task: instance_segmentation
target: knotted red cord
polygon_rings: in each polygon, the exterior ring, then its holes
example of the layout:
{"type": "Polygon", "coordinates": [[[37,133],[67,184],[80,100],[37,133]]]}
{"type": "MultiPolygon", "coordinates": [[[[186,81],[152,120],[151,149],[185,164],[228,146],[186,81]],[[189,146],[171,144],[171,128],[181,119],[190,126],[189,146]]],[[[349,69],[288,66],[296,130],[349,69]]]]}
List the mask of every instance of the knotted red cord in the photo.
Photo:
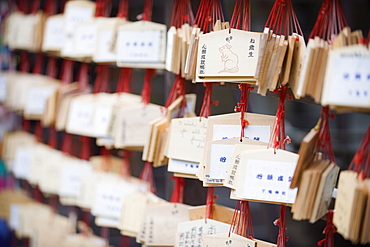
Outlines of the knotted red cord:
{"type": "Polygon", "coordinates": [[[278,226],[279,226],[279,231],[278,236],[277,247],[285,247],[287,240],[288,242],[289,237],[286,237],[286,207],[285,205],[281,205],[280,208],[280,218],[276,220],[275,220],[274,224],[278,226]]]}
{"type": "Polygon", "coordinates": [[[205,219],[212,219],[213,217],[213,206],[215,202],[216,197],[214,195],[214,187],[208,187],[207,191],[206,206],[205,219]]]}
{"type": "MultiPolygon", "coordinates": [[[[287,95],[288,86],[283,86],[278,89],[274,92],[280,92],[278,107],[272,134],[269,142],[269,146],[274,148],[274,150],[279,149],[286,150],[286,144],[290,142],[290,138],[285,135],[285,102],[287,95]]],[[[288,241],[288,237],[286,237],[286,228],[285,224],[286,218],[286,206],[281,204],[280,209],[280,218],[273,223],[279,227],[279,232],[278,236],[277,247],[285,247],[286,241],[288,241]]]]}
{"type": "Polygon", "coordinates": [[[204,83],[204,84],[206,88],[204,95],[203,102],[200,113],[200,116],[203,117],[207,118],[210,116],[211,112],[211,104],[218,105],[218,101],[212,101],[211,99],[212,95],[213,83],[209,82],[210,83],[204,83]]]}
{"type": "Polygon", "coordinates": [[[247,84],[239,84],[239,88],[241,91],[240,101],[237,105],[234,110],[236,112],[240,112],[241,114],[240,121],[241,119],[241,130],[240,141],[242,141],[242,139],[245,135],[244,134],[244,130],[248,122],[245,118],[245,113],[247,112],[248,106],[249,97],[250,91],[254,88],[247,84]]]}
{"type": "Polygon", "coordinates": [[[327,214],[327,217],[326,226],[323,232],[325,234],[325,238],[317,243],[319,247],[320,246],[329,247],[334,247],[334,235],[336,232],[337,231],[335,225],[333,224],[333,220],[334,210],[329,210],[327,214]]]}
{"type": "Polygon", "coordinates": [[[284,86],[276,90],[276,93],[280,91],[280,95],[279,99],[278,108],[276,115],[275,121],[272,134],[269,142],[269,146],[274,148],[275,149],[281,149],[285,150],[286,148],[286,144],[290,144],[290,139],[289,137],[285,135],[285,100],[287,97],[287,93],[288,87],[284,86]]]}
{"type": "Polygon", "coordinates": [[[335,157],[332,145],[329,126],[329,120],[330,118],[334,118],[334,115],[329,113],[329,107],[323,107],[321,113],[321,118],[319,132],[318,147],[318,151],[322,153],[323,157],[323,159],[327,159],[331,161],[335,162],[335,157]]]}

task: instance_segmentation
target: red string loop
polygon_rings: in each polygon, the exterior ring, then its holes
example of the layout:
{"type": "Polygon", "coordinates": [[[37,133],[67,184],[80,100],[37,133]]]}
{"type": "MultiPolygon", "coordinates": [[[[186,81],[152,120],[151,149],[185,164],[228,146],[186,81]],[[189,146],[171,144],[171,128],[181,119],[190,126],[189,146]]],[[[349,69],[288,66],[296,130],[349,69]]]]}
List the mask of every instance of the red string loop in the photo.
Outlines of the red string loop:
{"type": "Polygon", "coordinates": [[[49,129],[49,136],[48,145],[53,148],[56,149],[57,149],[57,132],[54,126],[50,126],[49,129]]]}
{"type": "Polygon", "coordinates": [[[170,202],[175,203],[183,203],[184,193],[185,179],[180,177],[172,177],[172,181],[173,179],[175,181],[175,185],[171,196],[170,202]]]}
{"type": "Polygon", "coordinates": [[[245,113],[247,112],[249,97],[250,91],[254,88],[247,84],[239,84],[239,88],[241,91],[240,101],[235,108],[235,112],[236,111],[241,113],[240,121],[241,119],[241,132],[240,141],[242,141],[242,139],[245,135],[244,134],[244,130],[247,124],[249,124],[247,120],[245,118],[245,113]]]}
{"type": "Polygon", "coordinates": [[[193,24],[194,20],[194,16],[192,10],[191,1],[189,0],[175,0],[173,8],[172,13],[170,24],[170,26],[173,26],[180,29],[183,24],[188,23],[191,27],[193,24]]]}
{"type": "Polygon", "coordinates": [[[321,113],[321,118],[319,132],[318,147],[318,151],[322,153],[323,157],[323,159],[328,159],[331,161],[335,162],[335,157],[331,140],[329,125],[329,120],[330,118],[334,118],[334,115],[329,113],[329,107],[323,107],[321,113]]]}
{"type": "MultiPolygon", "coordinates": [[[[20,56],[20,63],[19,67],[20,71],[24,73],[28,73],[30,69],[29,54],[27,51],[21,51],[20,56]]],[[[24,2],[26,2],[25,0],[24,2]]]]}
{"type": "Polygon", "coordinates": [[[89,160],[90,156],[90,142],[91,138],[86,136],[81,136],[80,139],[82,143],[80,155],[80,158],[84,160],[89,160]]]}
{"type": "Polygon", "coordinates": [[[335,37],[344,27],[348,25],[345,17],[339,0],[325,0],[322,4],[317,18],[313,28],[309,36],[310,39],[315,38],[316,36],[321,38],[327,41],[332,41],[335,37]]]}
{"type": "Polygon", "coordinates": [[[249,203],[248,201],[237,201],[235,207],[231,225],[230,224],[229,236],[229,238],[231,233],[234,233],[238,235],[252,239],[253,239],[254,235],[254,231],[253,226],[251,213],[249,203]]]}
{"type": "Polygon", "coordinates": [[[215,24],[217,20],[224,22],[224,17],[220,0],[201,0],[197,11],[196,16],[194,20],[194,24],[200,28],[203,32],[203,33],[207,33],[213,31],[214,24],[215,24]]]}
{"type": "Polygon", "coordinates": [[[284,86],[274,91],[276,92],[280,92],[278,107],[272,134],[270,138],[269,146],[275,149],[281,149],[285,150],[286,148],[286,144],[290,142],[290,138],[285,135],[285,101],[287,97],[287,93],[288,87],[284,86]]]}
{"type": "Polygon", "coordinates": [[[57,13],[57,9],[56,0],[48,0],[47,2],[46,0],[45,14],[46,12],[47,16],[51,16],[56,14],[57,13]]]}
{"type": "Polygon", "coordinates": [[[207,191],[206,206],[206,212],[205,219],[212,219],[213,217],[213,205],[215,202],[216,197],[214,195],[214,187],[208,187],[207,191]]]}
{"type": "Polygon", "coordinates": [[[119,5],[117,16],[117,17],[122,18],[128,19],[129,2],[128,0],[120,0],[119,5]]]}
{"type": "Polygon", "coordinates": [[[72,143],[72,135],[66,132],[64,132],[63,140],[62,145],[61,151],[65,154],[70,154],[72,143]]]}
{"type": "Polygon", "coordinates": [[[148,105],[150,101],[151,89],[151,85],[153,76],[155,75],[156,71],[155,69],[146,69],[144,79],[144,83],[141,94],[142,98],[142,103],[143,101],[144,105],[148,105]]]}
{"type": "Polygon", "coordinates": [[[154,0],[145,0],[144,9],[142,16],[142,20],[145,21],[151,21],[152,17],[153,1],[154,0]]]}
{"type": "Polygon", "coordinates": [[[78,73],[78,78],[79,88],[81,92],[86,92],[88,88],[88,70],[89,68],[87,63],[81,63],[78,73]]]}
{"type": "Polygon", "coordinates": [[[230,22],[230,30],[231,32],[231,28],[236,29],[247,31],[250,30],[250,0],[237,0],[236,2],[230,22]]]}
{"type": "Polygon", "coordinates": [[[207,118],[210,116],[211,112],[211,104],[218,105],[218,101],[211,101],[213,85],[213,83],[204,83],[204,84],[206,88],[200,113],[201,118],[202,117],[207,118]]]}
{"type": "Polygon", "coordinates": [[[60,80],[62,81],[63,85],[71,83],[73,79],[73,64],[74,62],[72,60],[64,59],[63,60],[60,75],[60,80]]]}
{"type": "Polygon", "coordinates": [[[119,80],[117,85],[116,92],[120,93],[123,92],[127,93],[131,93],[132,75],[133,68],[121,68],[120,73],[119,80]]]}
{"type": "Polygon", "coordinates": [[[51,55],[48,59],[48,61],[46,71],[46,75],[52,78],[56,78],[57,77],[56,62],[56,57],[52,56],[51,55]]]}
{"type": "Polygon", "coordinates": [[[98,65],[96,68],[96,77],[94,85],[93,92],[94,94],[102,92],[108,92],[108,89],[109,69],[108,65],[98,65]]]}
{"type": "Polygon", "coordinates": [[[37,14],[37,13],[40,9],[41,4],[41,0],[34,0],[32,4],[31,11],[32,14],[37,14]]]}
{"type": "Polygon", "coordinates": [[[285,247],[286,243],[289,239],[289,237],[286,237],[286,207],[285,205],[281,205],[280,208],[280,218],[276,220],[275,220],[274,224],[278,226],[279,226],[279,232],[278,236],[277,247],[285,247]]]}
{"type": "Polygon", "coordinates": [[[266,28],[273,30],[275,34],[283,35],[287,38],[290,34],[296,33],[303,36],[303,32],[302,31],[297,17],[294,10],[291,0],[276,0],[273,6],[265,25],[266,28]]]}

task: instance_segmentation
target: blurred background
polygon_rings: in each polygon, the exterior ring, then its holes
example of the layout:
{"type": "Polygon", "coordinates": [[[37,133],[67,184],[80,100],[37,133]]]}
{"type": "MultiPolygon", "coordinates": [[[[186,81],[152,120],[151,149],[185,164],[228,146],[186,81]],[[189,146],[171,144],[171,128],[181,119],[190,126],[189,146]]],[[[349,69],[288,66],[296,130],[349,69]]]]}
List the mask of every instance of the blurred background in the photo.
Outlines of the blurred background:
{"type": "MultiPolygon", "coordinates": [[[[337,162],[341,169],[347,169],[360,142],[370,123],[370,114],[356,113],[348,113],[344,114],[336,114],[334,119],[330,120],[330,130],[337,162]]],[[[316,124],[320,116],[321,106],[313,103],[308,98],[300,101],[292,100],[286,102],[286,134],[291,138],[292,142],[288,147],[289,150],[297,152],[302,139],[316,124]]],[[[286,246],[294,247],[317,246],[317,242],[325,237],[322,232],[325,227],[325,218],[314,224],[310,224],[306,221],[293,221],[290,213],[287,213],[287,235],[289,239],[286,246]]],[[[273,221],[279,218],[279,206],[268,204],[251,202],[251,207],[254,227],[255,237],[271,242],[276,242],[278,233],[278,227],[273,225],[273,221]]],[[[370,26],[370,0],[340,0],[348,23],[352,30],[361,29],[366,37],[370,26]]],[[[220,101],[218,106],[212,106],[211,114],[214,115],[233,112],[234,107],[239,100],[240,94],[236,84],[227,84],[223,86],[214,86],[212,99],[220,101]]],[[[292,0],[294,8],[304,34],[306,41],[318,15],[322,0],[292,0]]],[[[152,83],[152,89],[151,102],[164,105],[175,78],[173,74],[166,71],[158,71],[152,83]]],[[[251,0],[251,30],[258,32],[262,31],[275,0],[251,0]]],[[[249,112],[275,115],[277,108],[278,98],[273,94],[264,97],[251,92],[248,109],[249,112]]],[[[207,191],[200,181],[186,179],[184,203],[192,205],[204,205],[207,191]]],[[[154,172],[158,196],[169,200],[173,187],[172,174],[168,173],[166,167],[155,168],[154,172]]],[[[174,0],[154,0],[152,21],[169,25],[174,0]]],[[[223,188],[215,188],[215,195],[219,197],[215,203],[235,208],[235,201],[229,199],[229,189],[223,188]]],[[[144,0],[131,0],[129,4],[129,21],[137,21],[137,16],[143,12],[144,0]]],[[[1,136],[7,128],[19,127],[20,122],[17,116],[6,114],[6,121],[3,114],[0,120],[2,124],[0,130],[1,136]]],[[[202,84],[194,84],[187,82],[187,92],[197,93],[197,114],[199,112],[203,98],[204,88],[202,84]]],[[[140,94],[143,83],[144,70],[134,69],[133,90],[134,94],[140,94]]],[[[134,176],[139,176],[143,166],[141,159],[141,153],[135,152],[132,157],[132,171],[134,176]]],[[[225,19],[229,22],[236,0],[221,0],[223,6],[225,19]]],[[[113,92],[116,85],[119,71],[115,66],[110,66],[110,85],[113,92]]],[[[119,230],[110,229],[110,244],[118,247],[119,237],[119,230]]],[[[356,246],[344,240],[339,234],[335,234],[335,246],[356,246]]],[[[117,14],[119,0],[112,0],[112,10],[111,17],[117,14]]],[[[89,72],[89,80],[92,85],[96,76],[93,68],[89,72]]],[[[58,205],[58,213],[67,215],[68,211],[64,206],[58,205]]],[[[195,16],[200,0],[192,0],[192,5],[195,16]]],[[[1,0],[2,9],[13,2],[12,1],[1,0]]],[[[131,246],[141,246],[132,240],[131,246]]],[[[94,227],[95,233],[99,234],[99,227],[94,227]]],[[[47,0],[42,0],[43,7],[47,0]]],[[[46,131],[43,138],[47,139],[46,131]]],[[[20,241],[17,246],[23,246],[20,241]]],[[[14,56],[20,55],[15,51],[14,56]]]]}

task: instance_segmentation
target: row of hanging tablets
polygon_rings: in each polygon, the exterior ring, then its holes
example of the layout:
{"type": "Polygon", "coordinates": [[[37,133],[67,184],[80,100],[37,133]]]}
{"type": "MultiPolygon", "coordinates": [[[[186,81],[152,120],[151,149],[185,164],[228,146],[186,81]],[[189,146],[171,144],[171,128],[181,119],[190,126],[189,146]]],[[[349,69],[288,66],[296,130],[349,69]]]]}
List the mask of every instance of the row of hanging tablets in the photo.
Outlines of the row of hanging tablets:
{"type": "MultiPolygon", "coordinates": [[[[283,117],[286,88],[279,93],[283,96],[276,117],[249,113],[240,117],[239,113],[207,117],[207,113],[200,115],[204,117],[171,119],[185,112],[183,102],[187,101],[191,108],[186,111],[192,116],[194,98],[178,92],[177,87],[173,88],[175,97],[166,104],[168,110],[160,112],[159,106],[153,106],[151,118],[143,118],[148,114],[140,114],[143,107],[137,97],[125,94],[107,94],[83,95],[67,100],[69,95],[65,93],[65,110],[59,105],[57,116],[49,117],[55,112],[45,110],[56,100],[54,92],[71,92],[73,88],[62,90],[52,85],[40,95],[40,89],[29,90],[38,86],[39,78],[36,83],[30,82],[31,88],[20,86],[27,83],[7,83],[10,94],[5,96],[5,102],[12,110],[23,111],[25,118],[42,120],[46,127],[55,120],[57,125],[71,133],[98,137],[98,144],[119,147],[144,147],[143,159],[157,166],[169,163],[168,169],[179,176],[201,179],[206,187],[221,185],[232,188],[231,198],[292,205],[293,218],[299,220],[308,219],[313,223],[326,214],[339,169],[335,164],[328,126],[328,109],[324,108],[317,128],[310,132],[303,141],[298,155],[278,148],[283,148],[288,140],[283,130],[283,117]],[[117,139],[127,138],[136,128],[129,127],[130,119],[139,119],[140,123],[130,123],[146,135],[140,141],[117,144],[117,139]],[[134,105],[139,106],[130,115],[139,114],[139,118],[125,119],[126,113],[134,105]],[[22,92],[29,104],[19,101],[18,92],[22,92]],[[115,121],[120,131],[111,132],[115,121]],[[32,107],[32,101],[41,100],[32,107]],[[120,113],[114,118],[114,112],[120,113]]],[[[198,11],[195,22],[199,27],[191,27],[191,17],[184,23],[178,23],[173,17],[167,40],[167,53],[164,61],[165,28],[150,24],[148,14],[145,10],[143,22],[120,24],[112,29],[105,47],[109,52],[116,51],[112,60],[120,66],[154,68],[166,68],[182,77],[199,82],[225,81],[257,85],[259,93],[264,95],[269,90],[274,91],[277,87],[288,83],[297,98],[309,95],[315,100],[342,109],[369,110],[368,77],[369,52],[360,32],[349,32],[337,0],[326,0],[323,5],[306,50],[301,31],[290,1],[276,1],[263,33],[249,32],[248,1],[237,1],[230,25],[224,22],[221,9],[218,1],[201,1],[200,8],[210,12],[198,11]],[[341,81],[341,94],[336,93],[337,84],[333,85],[334,81],[341,81]],[[139,49],[139,44],[144,47],[156,45],[156,49],[139,49]],[[208,16],[215,16],[215,20],[206,21],[208,16]],[[294,23],[287,28],[282,23],[294,23]],[[329,16],[329,21],[324,21],[323,16],[329,16]],[[144,42],[149,40],[153,40],[152,44],[144,42]],[[120,53],[119,43],[123,45],[120,53]]],[[[336,209],[342,213],[334,214],[334,223],[342,235],[354,242],[367,243],[366,233],[369,226],[369,209],[367,179],[369,175],[366,161],[368,156],[368,135],[366,135],[354,162],[352,180],[356,180],[356,187],[346,186],[344,177],[340,182],[345,191],[339,187],[336,209]],[[345,207],[351,201],[350,208],[345,207]]],[[[95,34],[99,28],[95,21],[73,24],[81,19],[71,17],[59,22],[69,38],[58,48],[61,55],[78,58],[95,56],[95,46],[85,45],[76,49],[75,39],[82,40],[90,35],[80,36],[86,30],[95,34]],[[89,48],[94,52],[88,55],[77,53],[89,48]],[[73,23],[69,29],[63,27],[69,20],[73,23]]],[[[27,24],[25,16],[17,13],[8,18],[7,25],[18,25],[19,29],[8,28],[7,41],[11,48],[38,50],[17,44],[19,35],[28,34],[20,29],[27,24]]],[[[89,1],[71,1],[66,5],[65,16],[80,14],[75,7],[88,9],[82,13],[92,20],[95,6],[89,1]]],[[[143,231],[152,232],[153,228],[149,220],[143,231]]],[[[24,154],[33,157],[33,152],[18,153],[20,160],[24,154]]],[[[33,41],[39,32],[30,32],[33,41]]],[[[143,241],[149,246],[151,240],[142,237],[143,241]]],[[[242,109],[248,101],[244,99],[240,104],[242,109]]],[[[16,78],[23,75],[12,74],[6,76],[16,78]]],[[[22,174],[24,168],[13,170],[22,174]]]]}
{"type": "MultiPolygon", "coordinates": [[[[331,106],[336,109],[345,111],[349,108],[368,111],[370,100],[368,84],[369,50],[360,30],[352,32],[348,27],[340,6],[336,1],[326,1],[310,35],[307,47],[291,2],[282,3],[276,2],[262,33],[249,31],[250,22],[243,20],[243,26],[238,22],[250,16],[237,4],[230,23],[224,22],[221,8],[216,1],[202,4],[208,6],[210,12],[197,15],[194,21],[191,17],[188,3],[179,6],[173,10],[188,20],[181,22],[173,20],[166,36],[166,25],[150,22],[150,12],[142,14],[142,21],[132,22],[127,21],[127,1],[122,1],[117,18],[108,18],[108,4],[102,0],[96,3],[88,1],[67,1],[63,14],[55,15],[48,7],[47,19],[40,10],[27,15],[19,11],[13,12],[6,20],[5,43],[12,49],[40,50],[79,60],[103,63],[115,63],[121,67],[129,67],[166,69],[187,79],[191,79],[195,82],[224,82],[249,83],[258,86],[258,93],[265,95],[268,90],[273,91],[279,86],[289,84],[296,99],[309,96],[317,103],[331,106]],[[215,16],[211,22],[214,27],[206,27],[204,16],[215,16]]],[[[50,6],[56,1],[50,1],[50,6]]]]}
{"type": "MultiPolygon", "coordinates": [[[[23,131],[8,133],[4,143],[4,158],[7,164],[12,164],[15,177],[28,182],[35,192],[39,188],[49,202],[49,206],[40,203],[40,196],[28,197],[26,191],[10,189],[1,191],[0,196],[3,205],[0,209],[0,216],[8,220],[11,227],[19,238],[30,238],[34,246],[42,247],[58,244],[62,246],[91,246],[106,246],[108,240],[93,235],[86,222],[80,221],[76,227],[76,215],[70,213],[69,218],[56,214],[56,200],[60,201],[63,206],[77,206],[95,216],[95,225],[119,229],[123,235],[136,238],[137,242],[143,243],[147,246],[186,246],[188,242],[202,246],[229,241],[232,246],[249,246],[272,247],[276,245],[252,238],[253,233],[249,234],[247,239],[243,228],[245,223],[234,223],[235,217],[251,217],[250,212],[237,208],[235,210],[215,204],[208,204],[211,208],[211,213],[206,218],[208,205],[192,207],[178,202],[168,202],[156,196],[147,182],[133,177],[122,171],[122,164],[127,161],[127,156],[122,159],[108,155],[90,157],[89,161],[73,157],[37,141],[35,136],[23,131]],[[76,234],[77,228],[81,234],[76,234]],[[241,233],[236,234],[238,229],[241,233]]],[[[174,195],[179,187],[175,186],[174,195]]],[[[249,225],[250,231],[253,226],[249,225]]]]}

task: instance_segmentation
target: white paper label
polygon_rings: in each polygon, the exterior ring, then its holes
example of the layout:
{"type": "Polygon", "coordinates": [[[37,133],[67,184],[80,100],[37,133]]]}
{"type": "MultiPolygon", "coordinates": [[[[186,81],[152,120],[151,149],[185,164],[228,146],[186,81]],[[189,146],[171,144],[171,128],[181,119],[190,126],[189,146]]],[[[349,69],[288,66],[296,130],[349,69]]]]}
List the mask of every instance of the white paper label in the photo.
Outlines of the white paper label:
{"type": "Polygon", "coordinates": [[[90,102],[72,101],[70,107],[69,115],[67,124],[66,128],[68,132],[78,134],[90,134],[92,130],[92,120],[94,109],[94,105],[90,102]]]}
{"type": "Polygon", "coordinates": [[[206,178],[217,179],[225,179],[232,156],[234,148],[234,145],[212,144],[211,145],[210,163],[209,166],[210,166],[209,173],[206,177],[206,178]]]}
{"type": "Polygon", "coordinates": [[[241,187],[238,186],[238,195],[248,199],[278,202],[285,203],[294,203],[296,197],[297,189],[290,189],[289,187],[296,165],[296,163],[281,162],[277,161],[253,160],[248,160],[245,170],[245,174],[242,174],[243,178],[243,181],[238,182],[241,187]]]}
{"type": "Polygon", "coordinates": [[[325,104],[359,107],[370,107],[370,74],[369,70],[370,66],[370,56],[341,55],[343,56],[335,56],[330,63],[331,73],[326,78],[326,93],[325,104]]]}
{"type": "Polygon", "coordinates": [[[5,100],[7,92],[7,75],[5,74],[0,74],[0,102],[3,102],[5,100]]]}
{"type": "Polygon", "coordinates": [[[14,164],[13,171],[16,177],[21,179],[25,179],[28,178],[30,172],[32,161],[33,156],[33,152],[31,148],[22,147],[18,147],[16,150],[14,164]]]}
{"type": "MultiPolygon", "coordinates": [[[[241,129],[240,125],[214,125],[213,128],[213,136],[212,140],[219,140],[233,138],[238,138],[240,137],[241,129]]],[[[265,142],[269,142],[270,136],[270,126],[269,126],[248,125],[244,130],[244,137],[247,138],[251,139],[265,142]]]]}
{"type": "Polygon", "coordinates": [[[80,193],[82,181],[83,177],[84,177],[91,173],[92,169],[90,163],[80,160],[82,161],[72,161],[71,164],[64,166],[62,169],[61,179],[59,193],[60,196],[71,197],[77,197],[80,193]]]}
{"type": "Polygon", "coordinates": [[[118,33],[117,44],[119,44],[117,47],[118,60],[121,62],[161,62],[161,41],[162,31],[121,31],[118,33]]]}
{"type": "Polygon", "coordinates": [[[189,174],[196,174],[197,171],[199,167],[199,163],[185,161],[173,159],[170,159],[169,162],[168,167],[168,171],[173,172],[189,174]]]}
{"type": "Polygon", "coordinates": [[[43,42],[43,49],[49,50],[61,50],[63,46],[64,42],[64,18],[61,16],[56,16],[54,17],[52,16],[47,19],[45,26],[45,30],[43,42]]]}
{"type": "Polygon", "coordinates": [[[125,197],[130,194],[134,193],[138,189],[135,185],[128,183],[122,180],[115,183],[111,182],[105,182],[97,185],[95,198],[93,207],[92,208],[92,214],[99,216],[114,218],[120,218],[125,197]]]}
{"type": "Polygon", "coordinates": [[[46,86],[33,86],[35,87],[30,87],[28,90],[27,99],[25,107],[25,113],[28,114],[42,115],[44,113],[46,106],[46,102],[48,98],[54,91],[54,87],[46,86]]]}
{"type": "Polygon", "coordinates": [[[210,219],[204,220],[206,219],[197,220],[179,223],[176,236],[176,242],[175,247],[192,246],[203,246],[203,235],[210,235],[220,233],[225,233],[229,231],[230,225],[210,219]]]}

